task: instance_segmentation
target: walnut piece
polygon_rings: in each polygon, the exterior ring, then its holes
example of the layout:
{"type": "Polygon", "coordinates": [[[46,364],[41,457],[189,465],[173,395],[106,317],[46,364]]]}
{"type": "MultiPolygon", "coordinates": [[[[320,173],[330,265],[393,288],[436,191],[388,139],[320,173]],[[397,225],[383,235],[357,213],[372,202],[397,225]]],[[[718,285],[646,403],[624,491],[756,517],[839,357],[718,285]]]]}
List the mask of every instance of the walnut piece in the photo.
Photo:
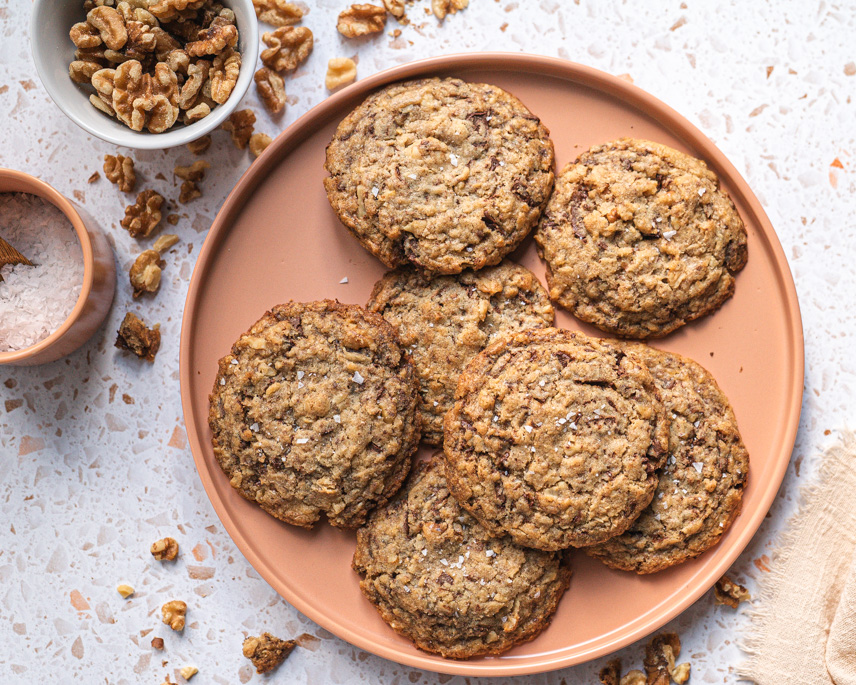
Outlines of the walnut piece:
{"type": "Polygon", "coordinates": [[[159,561],[172,561],[177,557],[179,549],[177,541],[171,537],[167,537],[154,542],[151,546],[151,553],[154,558],[159,561]]]}
{"type": "Polygon", "coordinates": [[[210,114],[211,110],[210,106],[207,103],[203,102],[195,106],[185,112],[183,119],[185,123],[189,124],[204,118],[210,114]]]}
{"type": "Polygon", "coordinates": [[[188,143],[187,144],[188,150],[195,155],[201,154],[208,150],[213,139],[210,134],[188,143]]]}
{"type": "Polygon", "coordinates": [[[91,184],[95,182],[100,179],[100,174],[96,169],[95,173],[94,171],[87,180],[87,184],[91,184]]]}
{"type": "Polygon", "coordinates": [[[271,671],[280,665],[291,653],[297,644],[295,640],[282,640],[266,632],[257,637],[248,637],[244,640],[242,648],[243,655],[251,661],[258,674],[263,674],[271,671]]]}
{"type": "Polygon", "coordinates": [[[252,110],[246,109],[234,112],[227,121],[222,124],[222,128],[230,132],[232,140],[236,147],[242,150],[246,148],[252,135],[256,118],[252,110]]]}
{"type": "Polygon", "coordinates": [[[680,638],[674,633],[662,633],[654,637],[646,647],[644,661],[644,665],[647,676],[647,685],[670,685],[672,678],[679,685],[683,685],[689,677],[690,664],[686,663],[675,666],[675,659],[679,656],[681,649],[680,638]]]}
{"type": "Polygon", "coordinates": [[[233,47],[237,44],[238,34],[237,28],[233,25],[229,24],[223,25],[216,25],[204,30],[200,31],[198,35],[198,40],[189,43],[184,47],[189,56],[217,55],[228,47],[233,47]]]}
{"type": "Polygon", "coordinates": [[[150,53],[154,52],[157,46],[156,36],[151,26],[134,20],[126,22],[127,34],[127,41],[124,54],[125,59],[136,59],[141,60],[146,58],[150,53]]]}
{"type": "Polygon", "coordinates": [[[187,606],[185,602],[180,600],[172,600],[162,605],[162,621],[166,624],[173,630],[178,632],[183,630],[185,626],[187,606]]]}
{"type": "Polygon", "coordinates": [[[178,86],[176,74],[163,62],[157,64],[153,75],[143,72],[141,63],[136,60],[131,60],[116,67],[113,83],[112,103],[118,118],[133,130],[140,131],[144,128],[153,133],[163,132],[174,124],[179,114],[178,101],[178,86]]]}
{"type": "Polygon", "coordinates": [[[163,638],[159,637],[154,637],[151,642],[151,646],[155,649],[161,651],[164,649],[164,642],[163,638]]]}
{"type": "Polygon", "coordinates": [[[229,48],[216,56],[209,71],[209,80],[212,100],[219,104],[225,103],[230,96],[237,82],[241,66],[241,54],[229,48]]]}
{"type": "Polygon", "coordinates": [[[733,581],[726,575],[725,575],[717,581],[714,587],[715,604],[726,605],[736,609],[741,602],[750,600],[751,596],[745,587],[733,581]]]}
{"type": "Polygon", "coordinates": [[[386,8],[369,4],[355,4],[338,15],[337,28],[338,32],[349,39],[383,31],[386,21],[386,8]]]}
{"type": "Polygon", "coordinates": [[[303,10],[297,5],[285,0],[253,0],[254,9],[260,21],[278,27],[296,24],[301,20],[304,14],[303,10]]]}
{"type": "Polygon", "coordinates": [[[255,157],[259,157],[266,148],[270,145],[272,141],[271,137],[263,133],[255,133],[250,137],[249,144],[250,153],[255,157]]]}
{"type": "Polygon", "coordinates": [[[405,14],[405,9],[404,0],[383,0],[383,5],[388,12],[397,19],[403,18],[405,14]]]}
{"type": "Polygon", "coordinates": [[[69,33],[70,39],[77,48],[94,48],[101,45],[103,42],[99,31],[88,22],[80,22],[73,25],[69,33]]]}
{"type": "Polygon", "coordinates": [[[326,88],[331,91],[351,83],[356,79],[356,65],[354,61],[348,58],[334,58],[329,60],[325,81],[326,88]]]}
{"type": "Polygon", "coordinates": [[[150,330],[135,314],[127,312],[119,328],[115,347],[132,352],[137,356],[149,362],[153,362],[160,345],[161,336],[158,323],[150,330]]]}
{"type": "Polygon", "coordinates": [[[263,67],[255,73],[254,78],[259,96],[267,110],[273,114],[279,113],[284,109],[286,102],[286,95],[283,79],[274,71],[267,67],[263,67]]]}
{"type": "Polygon", "coordinates": [[[179,672],[184,680],[190,680],[194,675],[198,673],[198,668],[191,666],[186,666],[181,668],[179,672]]]}
{"type": "Polygon", "coordinates": [[[156,292],[159,288],[162,272],[165,262],[161,260],[158,252],[150,249],[141,253],[130,268],[129,275],[130,282],[133,289],[133,297],[136,298],[145,292],[152,293],[156,292]]]}
{"type": "Polygon", "coordinates": [[[125,209],[125,215],[120,224],[134,237],[148,237],[160,223],[162,215],[161,210],[164,200],[160,194],[152,190],[145,190],[138,194],[136,202],[125,209]]]}
{"type": "Polygon", "coordinates": [[[105,6],[96,7],[89,11],[87,15],[87,21],[92,27],[98,31],[101,39],[106,46],[112,50],[119,50],[124,47],[128,39],[128,35],[123,18],[114,8],[105,6]]]}
{"type": "Polygon", "coordinates": [[[123,598],[127,598],[133,594],[134,594],[134,588],[127,584],[121,584],[117,586],[117,591],[123,598]]]}
{"type": "Polygon", "coordinates": [[[196,184],[203,179],[206,171],[211,165],[207,162],[199,160],[187,167],[179,166],[174,167],[174,174],[183,180],[180,191],[179,202],[183,204],[191,201],[203,195],[196,184]]]}
{"type": "Polygon", "coordinates": [[[630,671],[624,676],[621,679],[619,685],[647,685],[647,676],[641,671],[635,669],[630,671]]]}
{"type": "Polygon", "coordinates": [[[179,109],[188,110],[195,106],[197,98],[200,93],[205,82],[209,76],[210,62],[200,59],[192,63],[187,65],[186,73],[187,79],[181,87],[178,103],[179,109]]]}
{"type": "Polygon", "coordinates": [[[99,63],[92,61],[75,60],[70,63],[69,68],[69,75],[72,81],[79,83],[91,84],[92,75],[103,68],[99,63]]]}
{"type": "Polygon", "coordinates": [[[129,157],[119,154],[115,156],[111,155],[105,155],[103,169],[105,175],[110,182],[117,185],[120,191],[127,193],[132,192],[136,183],[136,178],[133,160],[129,157]]]}
{"type": "Polygon", "coordinates": [[[269,47],[260,53],[261,61],[265,66],[278,72],[295,70],[301,63],[307,59],[313,48],[314,38],[310,29],[303,27],[283,26],[274,31],[263,33],[262,40],[269,47]]]}
{"type": "Polygon", "coordinates": [[[431,0],[431,7],[435,16],[441,21],[449,14],[454,14],[461,10],[465,9],[469,5],[469,0],[431,0]]]}
{"type": "Polygon", "coordinates": [[[152,249],[162,255],[177,243],[179,240],[178,236],[173,234],[164,234],[157,238],[157,239],[152,247],[152,249]]]}

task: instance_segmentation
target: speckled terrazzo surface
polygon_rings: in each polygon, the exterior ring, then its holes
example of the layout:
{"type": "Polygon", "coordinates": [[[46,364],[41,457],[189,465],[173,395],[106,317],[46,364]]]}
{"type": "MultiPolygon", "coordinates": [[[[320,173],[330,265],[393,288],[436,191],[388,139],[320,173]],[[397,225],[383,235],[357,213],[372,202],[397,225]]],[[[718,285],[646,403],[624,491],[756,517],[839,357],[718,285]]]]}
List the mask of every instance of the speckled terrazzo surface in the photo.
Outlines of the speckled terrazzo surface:
{"type": "MultiPolygon", "coordinates": [[[[55,682],[160,683],[189,663],[201,669],[193,683],[265,682],[239,653],[242,637],[269,629],[284,638],[302,636],[303,645],[268,681],[286,683],[465,683],[466,679],[418,671],[377,658],[340,641],[292,609],[250,567],[223,530],[199,482],[186,442],[179,399],[178,348],[182,307],[193,266],[211,219],[252,158],[235,149],[224,132],[215,132],[202,199],[178,208],[180,244],[168,255],[161,292],[151,301],[132,301],[125,274],[141,246],[120,230],[109,230],[120,274],[119,291],[107,323],[86,346],[65,360],[37,368],[0,368],[0,621],[0,680],[8,684],[50,678],[55,682]],[[128,308],[162,325],[163,346],[151,368],[113,349],[114,331],[128,308]],[[186,634],[178,637],[159,622],[160,604],[175,597],[190,604],[186,634]],[[147,546],[163,535],[174,535],[183,547],[179,561],[167,566],[150,559],[147,546]],[[123,581],[138,591],[126,602],[114,590],[123,581]],[[166,651],[154,652],[149,643],[156,634],[165,638],[166,651]]],[[[307,63],[285,81],[290,101],[284,116],[270,120],[251,91],[246,101],[259,115],[257,130],[274,135],[326,96],[323,79],[328,57],[359,55],[359,76],[414,59],[458,51],[517,50],[563,57],[629,78],[688,117],[722,149],[757,193],[782,241],[797,283],[806,334],[806,388],[799,434],[784,484],[767,520],[732,570],[750,589],[775,561],[776,538],[796,504],[800,486],[813,478],[818,451],[853,421],[856,369],[853,360],[856,228],[854,216],[856,55],[852,49],[856,5],[841,3],[620,2],[471,0],[471,7],[439,24],[420,0],[408,11],[414,22],[400,36],[348,41],[335,34],[335,17],[347,2],[323,0],[313,4],[305,22],[315,33],[317,47],[307,63]]],[[[127,199],[103,178],[90,186],[85,181],[114,147],[86,135],[62,115],[39,84],[25,39],[31,2],[0,2],[0,120],[3,124],[0,164],[40,176],[100,218],[105,229],[117,224],[127,199]]],[[[715,607],[710,592],[668,626],[681,634],[694,683],[734,682],[745,611],[715,607]]],[[[141,183],[176,198],[172,166],[194,159],[185,148],[161,152],[133,152],[141,183]]],[[[533,684],[594,683],[601,661],[519,681],[533,684]]],[[[639,643],[619,652],[627,668],[642,666],[639,643]]]]}

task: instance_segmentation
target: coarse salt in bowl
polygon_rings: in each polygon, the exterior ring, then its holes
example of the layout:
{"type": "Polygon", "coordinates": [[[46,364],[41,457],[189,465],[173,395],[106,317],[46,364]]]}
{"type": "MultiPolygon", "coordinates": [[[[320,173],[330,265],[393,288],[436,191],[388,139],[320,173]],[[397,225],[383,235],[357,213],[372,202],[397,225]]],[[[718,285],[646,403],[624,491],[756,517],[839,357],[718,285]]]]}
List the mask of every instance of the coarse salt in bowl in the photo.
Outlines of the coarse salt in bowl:
{"type": "Polygon", "coordinates": [[[46,183],[25,173],[0,168],[0,217],[6,219],[0,227],[0,235],[32,261],[36,266],[19,265],[0,269],[5,281],[0,283],[0,364],[31,365],[53,361],[75,350],[88,340],[101,324],[108,313],[115,292],[116,274],[113,253],[104,235],[90,216],[46,183]]]}
{"type": "Polygon", "coordinates": [[[235,110],[252,82],[259,53],[258,23],[251,0],[221,0],[221,4],[233,10],[238,31],[238,49],[241,53],[242,62],[237,82],[227,101],[213,108],[210,114],[188,126],[178,123],[163,133],[138,132],[95,108],[88,99],[92,89],[73,82],[69,76],[69,65],[74,59],[75,47],[68,34],[74,24],[87,20],[82,0],[34,0],[30,25],[31,48],[36,68],[41,81],[51,98],[69,118],[86,131],[110,143],[134,149],[163,149],[180,146],[204,136],[222,124],[235,110]]]}

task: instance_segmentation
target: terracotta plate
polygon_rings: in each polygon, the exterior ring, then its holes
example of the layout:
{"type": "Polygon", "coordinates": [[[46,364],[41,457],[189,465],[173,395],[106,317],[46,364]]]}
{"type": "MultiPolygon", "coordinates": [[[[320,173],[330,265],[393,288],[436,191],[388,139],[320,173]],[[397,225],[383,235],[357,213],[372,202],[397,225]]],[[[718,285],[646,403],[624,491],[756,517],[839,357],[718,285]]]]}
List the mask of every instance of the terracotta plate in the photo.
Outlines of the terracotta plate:
{"type": "MultiPolygon", "coordinates": [[[[404,65],[371,76],[334,95],[290,126],[251,167],[230,195],[213,224],[196,265],[187,300],[181,336],[181,390],[187,430],[196,464],[207,492],[226,529],[252,565],[288,602],[331,632],[357,646],[400,663],[441,672],[476,675],[508,675],[540,672],[580,663],[615,650],[650,633],[693,603],[724,573],[751,539],[771,504],[785,472],[797,430],[803,383],[803,339],[796,293],[783,251],[759,202],[731,164],[702,133],[663,103],[624,81],[586,67],[551,58],[512,54],[453,55],[404,65]],[[742,514],[717,547],[689,563],[646,578],[611,570],[577,552],[574,557],[575,575],[551,626],[535,640],[501,657],[457,662],[424,654],[389,629],[359,591],[358,578],[350,568],[355,536],[323,524],[308,532],[279,522],[234,492],[213,458],[207,421],[208,400],[219,358],[228,352],[233,341],[272,305],[292,299],[300,301],[332,298],[363,305],[385,268],[353,239],[331,211],[322,186],[325,149],[338,122],[374,89],[399,79],[445,74],[495,84],[517,95],[550,128],[560,168],[591,145],[622,136],[647,137],[701,157],[717,172],[748,227],[749,264],[737,279],[736,294],[720,311],[660,341],[658,345],[694,358],[711,371],[732,402],[751,458],[751,473],[742,514]]],[[[545,271],[530,237],[512,257],[543,278],[545,271]]],[[[557,325],[599,334],[560,311],[557,325]]]]}

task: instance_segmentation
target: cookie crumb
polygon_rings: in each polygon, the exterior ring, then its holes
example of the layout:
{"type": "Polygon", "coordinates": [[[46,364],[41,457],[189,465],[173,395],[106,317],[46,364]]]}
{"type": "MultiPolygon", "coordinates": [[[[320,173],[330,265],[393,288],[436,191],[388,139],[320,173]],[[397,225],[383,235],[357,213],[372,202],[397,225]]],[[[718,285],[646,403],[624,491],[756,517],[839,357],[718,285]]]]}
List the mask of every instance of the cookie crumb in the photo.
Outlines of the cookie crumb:
{"type": "Polygon", "coordinates": [[[153,362],[159,348],[161,339],[158,323],[150,330],[141,319],[131,312],[127,312],[119,328],[115,344],[116,348],[128,351],[149,362],[153,362]]]}
{"type": "Polygon", "coordinates": [[[741,602],[750,600],[751,596],[745,587],[733,581],[726,575],[725,575],[717,581],[714,587],[714,596],[716,605],[726,605],[736,609],[741,602]]]}
{"type": "Polygon", "coordinates": [[[263,634],[257,637],[248,637],[244,640],[242,649],[243,655],[251,661],[258,674],[268,673],[276,668],[287,659],[297,644],[295,640],[282,640],[265,631],[263,634]]]}

